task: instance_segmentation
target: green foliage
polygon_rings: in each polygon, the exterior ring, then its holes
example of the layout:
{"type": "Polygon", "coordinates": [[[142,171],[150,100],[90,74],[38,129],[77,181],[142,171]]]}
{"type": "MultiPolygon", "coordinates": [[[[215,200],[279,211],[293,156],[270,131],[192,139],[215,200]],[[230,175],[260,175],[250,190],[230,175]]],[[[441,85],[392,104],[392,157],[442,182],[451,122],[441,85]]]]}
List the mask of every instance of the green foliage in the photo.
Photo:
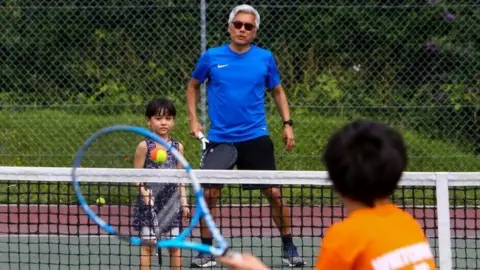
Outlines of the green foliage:
{"type": "MultiPolygon", "coordinates": [[[[89,115],[85,114],[81,115],[55,110],[31,110],[19,113],[0,112],[0,135],[3,139],[0,148],[0,163],[12,166],[45,166],[68,167],[72,165],[73,155],[86,138],[98,129],[114,124],[145,125],[143,114],[89,115]],[[29,118],[29,124],[35,131],[34,135],[20,123],[29,118]]],[[[343,117],[323,117],[319,114],[301,109],[293,110],[297,116],[295,132],[296,136],[296,145],[292,152],[285,151],[281,137],[281,125],[276,124],[279,116],[269,113],[269,122],[276,151],[278,170],[324,170],[320,157],[323,148],[330,134],[351,119],[343,117]]],[[[480,171],[480,160],[467,150],[450,143],[432,139],[427,135],[397,126],[401,130],[406,140],[409,151],[409,171],[450,171],[453,167],[460,171],[480,171]]],[[[92,167],[133,168],[133,157],[136,147],[142,138],[134,134],[113,133],[92,146],[93,151],[87,151],[84,166],[92,167]]],[[[50,183],[23,184],[16,182],[0,182],[0,189],[9,189],[7,193],[0,194],[0,203],[26,203],[75,203],[75,197],[68,183],[50,183]]],[[[103,196],[110,202],[132,202],[137,192],[133,184],[127,183],[121,186],[93,185],[88,189],[93,195],[87,198],[93,203],[98,196],[103,196]]],[[[181,111],[172,134],[185,145],[185,156],[194,168],[198,168],[200,153],[199,143],[187,134],[187,124],[185,115],[181,111]]],[[[303,198],[311,198],[312,202],[305,200],[301,203],[335,203],[326,198],[332,198],[331,190],[327,187],[315,190],[285,187],[285,196],[294,202],[299,198],[298,194],[302,193],[303,198]]],[[[417,198],[422,198],[422,204],[428,204],[432,193],[421,191],[422,195],[415,195],[413,190],[399,191],[397,198],[411,204],[417,198]]],[[[224,203],[240,203],[239,198],[250,198],[248,192],[233,188],[224,190],[224,203]]],[[[262,201],[259,191],[253,193],[254,202],[262,201]]],[[[476,194],[462,194],[473,200],[476,194]]]]}
{"type": "MultiPolygon", "coordinates": [[[[313,117],[313,121],[338,122],[361,117],[381,120],[419,134],[428,140],[448,142],[446,147],[468,152],[480,151],[480,115],[478,69],[480,65],[480,14],[478,6],[456,1],[442,1],[442,5],[429,4],[424,1],[359,1],[301,0],[255,1],[249,3],[257,7],[263,19],[256,43],[272,50],[276,56],[296,122],[313,117]],[[454,19],[447,19],[446,14],[454,15],[454,19]]],[[[85,120],[93,115],[103,115],[97,127],[110,123],[132,121],[132,115],[141,115],[145,103],[153,97],[167,96],[183,106],[186,82],[200,53],[200,15],[198,3],[188,1],[128,0],[74,1],[50,1],[41,5],[32,1],[6,1],[4,7],[8,12],[0,12],[0,54],[5,56],[0,63],[0,104],[3,113],[27,110],[31,107],[44,108],[83,115],[76,127],[81,127],[84,138],[91,130],[82,127],[93,125],[85,120]]],[[[207,39],[209,47],[227,43],[226,26],[229,12],[236,2],[209,0],[207,12],[207,39]]],[[[315,147],[298,146],[295,158],[286,158],[284,168],[317,168],[300,162],[310,162],[315,147]]],[[[38,164],[66,164],[63,156],[56,160],[54,156],[38,158],[38,164]]],[[[43,121],[30,112],[29,126],[42,128],[43,121]]],[[[59,120],[63,127],[70,127],[77,121],[76,116],[63,116],[73,124],[59,120]]],[[[304,141],[312,141],[315,136],[305,130],[298,134],[304,141]]],[[[448,170],[463,170],[469,166],[455,161],[448,170]]],[[[62,137],[71,137],[52,123],[44,132],[49,133],[54,126],[62,137]]],[[[439,165],[413,165],[415,169],[447,168],[439,165]]],[[[428,157],[423,162],[437,164],[438,160],[428,157]]],[[[65,144],[77,145],[80,141],[65,140],[65,144]]],[[[7,118],[3,124],[16,125],[7,118]]],[[[65,145],[66,153],[73,147],[65,145]]],[[[428,155],[437,156],[445,150],[428,155]]],[[[21,120],[12,114],[10,119],[21,120]]],[[[450,155],[441,158],[451,161],[450,155]]]]}
{"type": "MultiPolygon", "coordinates": [[[[0,146],[0,163],[16,166],[49,166],[66,167],[71,166],[72,158],[78,148],[93,132],[109,125],[122,124],[141,126],[146,126],[143,114],[113,114],[108,116],[100,114],[86,114],[80,115],[59,110],[30,110],[20,113],[0,112],[0,129],[4,144],[0,146]],[[28,118],[28,125],[35,130],[34,134],[20,124],[28,118]]],[[[270,113],[268,119],[276,151],[278,166],[279,170],[324,170],[320,160],[320,156],[327,138],[338,128],[352,119],[345,117],[324,117],[320,114],[302,109],[293,109],[293,114],[297,116],[295,124],[296,146],[291,152],[286,152],[282,140],[282,130],[278,115],[270,113]]],[[[480,171],[480,164],[471,151],[471,146],[465,145],[461,147],[454,144],[433,139],[429,135],[416,132],[401,126],[397,126],[405,136],[409,148],[410,158],[409,171],[452,171],[452,167],[459,171],[480,171]]],[[[136,147],[142,137],[111,134],[107,136],[96,149],[98,155],[96,167],[132,167],[132,158],[136,147]],[[116,158],[109,158],[109,154],[116,158]]],[[[172,135],[185,145],[187,159],[197,168],[200,154],[198,142],[188,134],[188,126],[185,113],[180,110],[172,135]]]]}

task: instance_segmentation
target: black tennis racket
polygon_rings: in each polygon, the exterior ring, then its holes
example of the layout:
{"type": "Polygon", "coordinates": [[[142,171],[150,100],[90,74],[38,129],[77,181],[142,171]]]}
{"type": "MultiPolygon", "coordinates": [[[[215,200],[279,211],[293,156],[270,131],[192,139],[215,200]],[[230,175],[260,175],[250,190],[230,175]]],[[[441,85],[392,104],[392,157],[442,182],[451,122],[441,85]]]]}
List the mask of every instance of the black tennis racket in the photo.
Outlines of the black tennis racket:
{"type": "Polygon", "coordinates": [[[200,164],[201,169],[222,170],[228,170],[233,169],[237,161],[238,153],[236,147],[231,143],[210,143],[206,137],[200,132],[197,135],[198,139],[202,142],[202,147],[203,151],[201,159],[200,164]]]}

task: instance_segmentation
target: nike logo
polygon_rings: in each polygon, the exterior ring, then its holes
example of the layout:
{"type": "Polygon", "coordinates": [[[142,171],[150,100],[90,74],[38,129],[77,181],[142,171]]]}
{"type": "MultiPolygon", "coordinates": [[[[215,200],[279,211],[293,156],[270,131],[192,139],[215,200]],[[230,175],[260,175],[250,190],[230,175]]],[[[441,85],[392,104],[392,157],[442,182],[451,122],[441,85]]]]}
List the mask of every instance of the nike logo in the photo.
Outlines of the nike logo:
{"type": "Polygon", "coordinates": [[[222,68],[228,66],[228,64],[224,64],[226,65],[217,65],[217,68],[222,68]]]}

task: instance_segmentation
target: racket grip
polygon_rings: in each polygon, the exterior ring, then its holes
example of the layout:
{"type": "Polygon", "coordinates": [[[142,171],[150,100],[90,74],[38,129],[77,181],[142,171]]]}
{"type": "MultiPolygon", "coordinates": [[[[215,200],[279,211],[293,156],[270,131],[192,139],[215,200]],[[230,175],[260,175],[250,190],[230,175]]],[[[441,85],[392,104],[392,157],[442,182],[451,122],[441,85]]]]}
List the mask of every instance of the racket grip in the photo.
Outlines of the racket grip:
{"type": "Polygon", "coordinates": [[[206,149],[206,144],[209,143],[208,139],[206,138],[202,132],[198,132],[197,134],[197,138],[202,142],[202,149],[206,150],[204,149],[206,149]]]}
{"type": "Polygon", "coordinates": [[[204,139],[206,137],[204,135],[200,130],[197,134],[197,138],[200,140],[204,139]]]}

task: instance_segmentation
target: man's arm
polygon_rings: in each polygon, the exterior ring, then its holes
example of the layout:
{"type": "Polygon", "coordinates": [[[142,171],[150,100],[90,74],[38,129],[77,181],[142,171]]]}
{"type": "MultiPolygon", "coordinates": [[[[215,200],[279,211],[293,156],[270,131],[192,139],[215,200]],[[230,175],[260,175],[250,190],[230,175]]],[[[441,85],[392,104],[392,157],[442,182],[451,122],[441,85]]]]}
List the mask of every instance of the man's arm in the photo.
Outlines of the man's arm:
{"type": "MultiPolygon", "coordinates": [[[[280,74],[275,58],[272,53],[268,65],[268,78],[266,84],[267,88],[272,90],[272,94],[276,104],[277,109],[281,116],[283,122],[291,120],[290,116],[290,112],[287,98],[284,90],[281,84],[280,74]]],[[[295,143],[294,138],[293,129],[292,125],[288,124],[284,124],[283,139],[287,151],[291,150],[295,143]]]]}
{"type": "MultiPolygon", "coordinates": [[[[290,112],[287,98],[284,90],[281,84],[279,84],[272,88],[272,94],[278,111],[282,119],[282,122],[286,121],[291,120],[290,116],[290,112]]],[[[295,144],[293,129],[292,125],[288,124],[284,124],[283,139],[286,146],[287,151],[291,150],[295,144]]]]}
{"type": "Polygon", "coordinates": [[[192,76],[187,85],[186,101],[190,131],[191,135],[196,136],[199,131],[204,131],[198,120],[196,110],[199,99],[199,95],[200,85],[207,79],[209,71],[209,54],[205,51],[200,57],[192,74],[192,76]]]}
{"type": "Polygon", "coordinates": [[[198,121],[197,114],[196,110],[199,99],[200,81],[194,78],[191,78],[188,83],[187,87],[186,100],[187,106],[188,118],[190,125],[190,132],[194,137],[200,131],[202,131],[202,127],[198,121]]]}
{"type": "Polygon", "coordinates": [[[287,98],[284,90],[282,85],[280,84],[279,84],[272,89],[272,94],[276,104],[277,109],[279,112],[283,122],[291,119],[290,116],[290,112],[287,98]]]}

